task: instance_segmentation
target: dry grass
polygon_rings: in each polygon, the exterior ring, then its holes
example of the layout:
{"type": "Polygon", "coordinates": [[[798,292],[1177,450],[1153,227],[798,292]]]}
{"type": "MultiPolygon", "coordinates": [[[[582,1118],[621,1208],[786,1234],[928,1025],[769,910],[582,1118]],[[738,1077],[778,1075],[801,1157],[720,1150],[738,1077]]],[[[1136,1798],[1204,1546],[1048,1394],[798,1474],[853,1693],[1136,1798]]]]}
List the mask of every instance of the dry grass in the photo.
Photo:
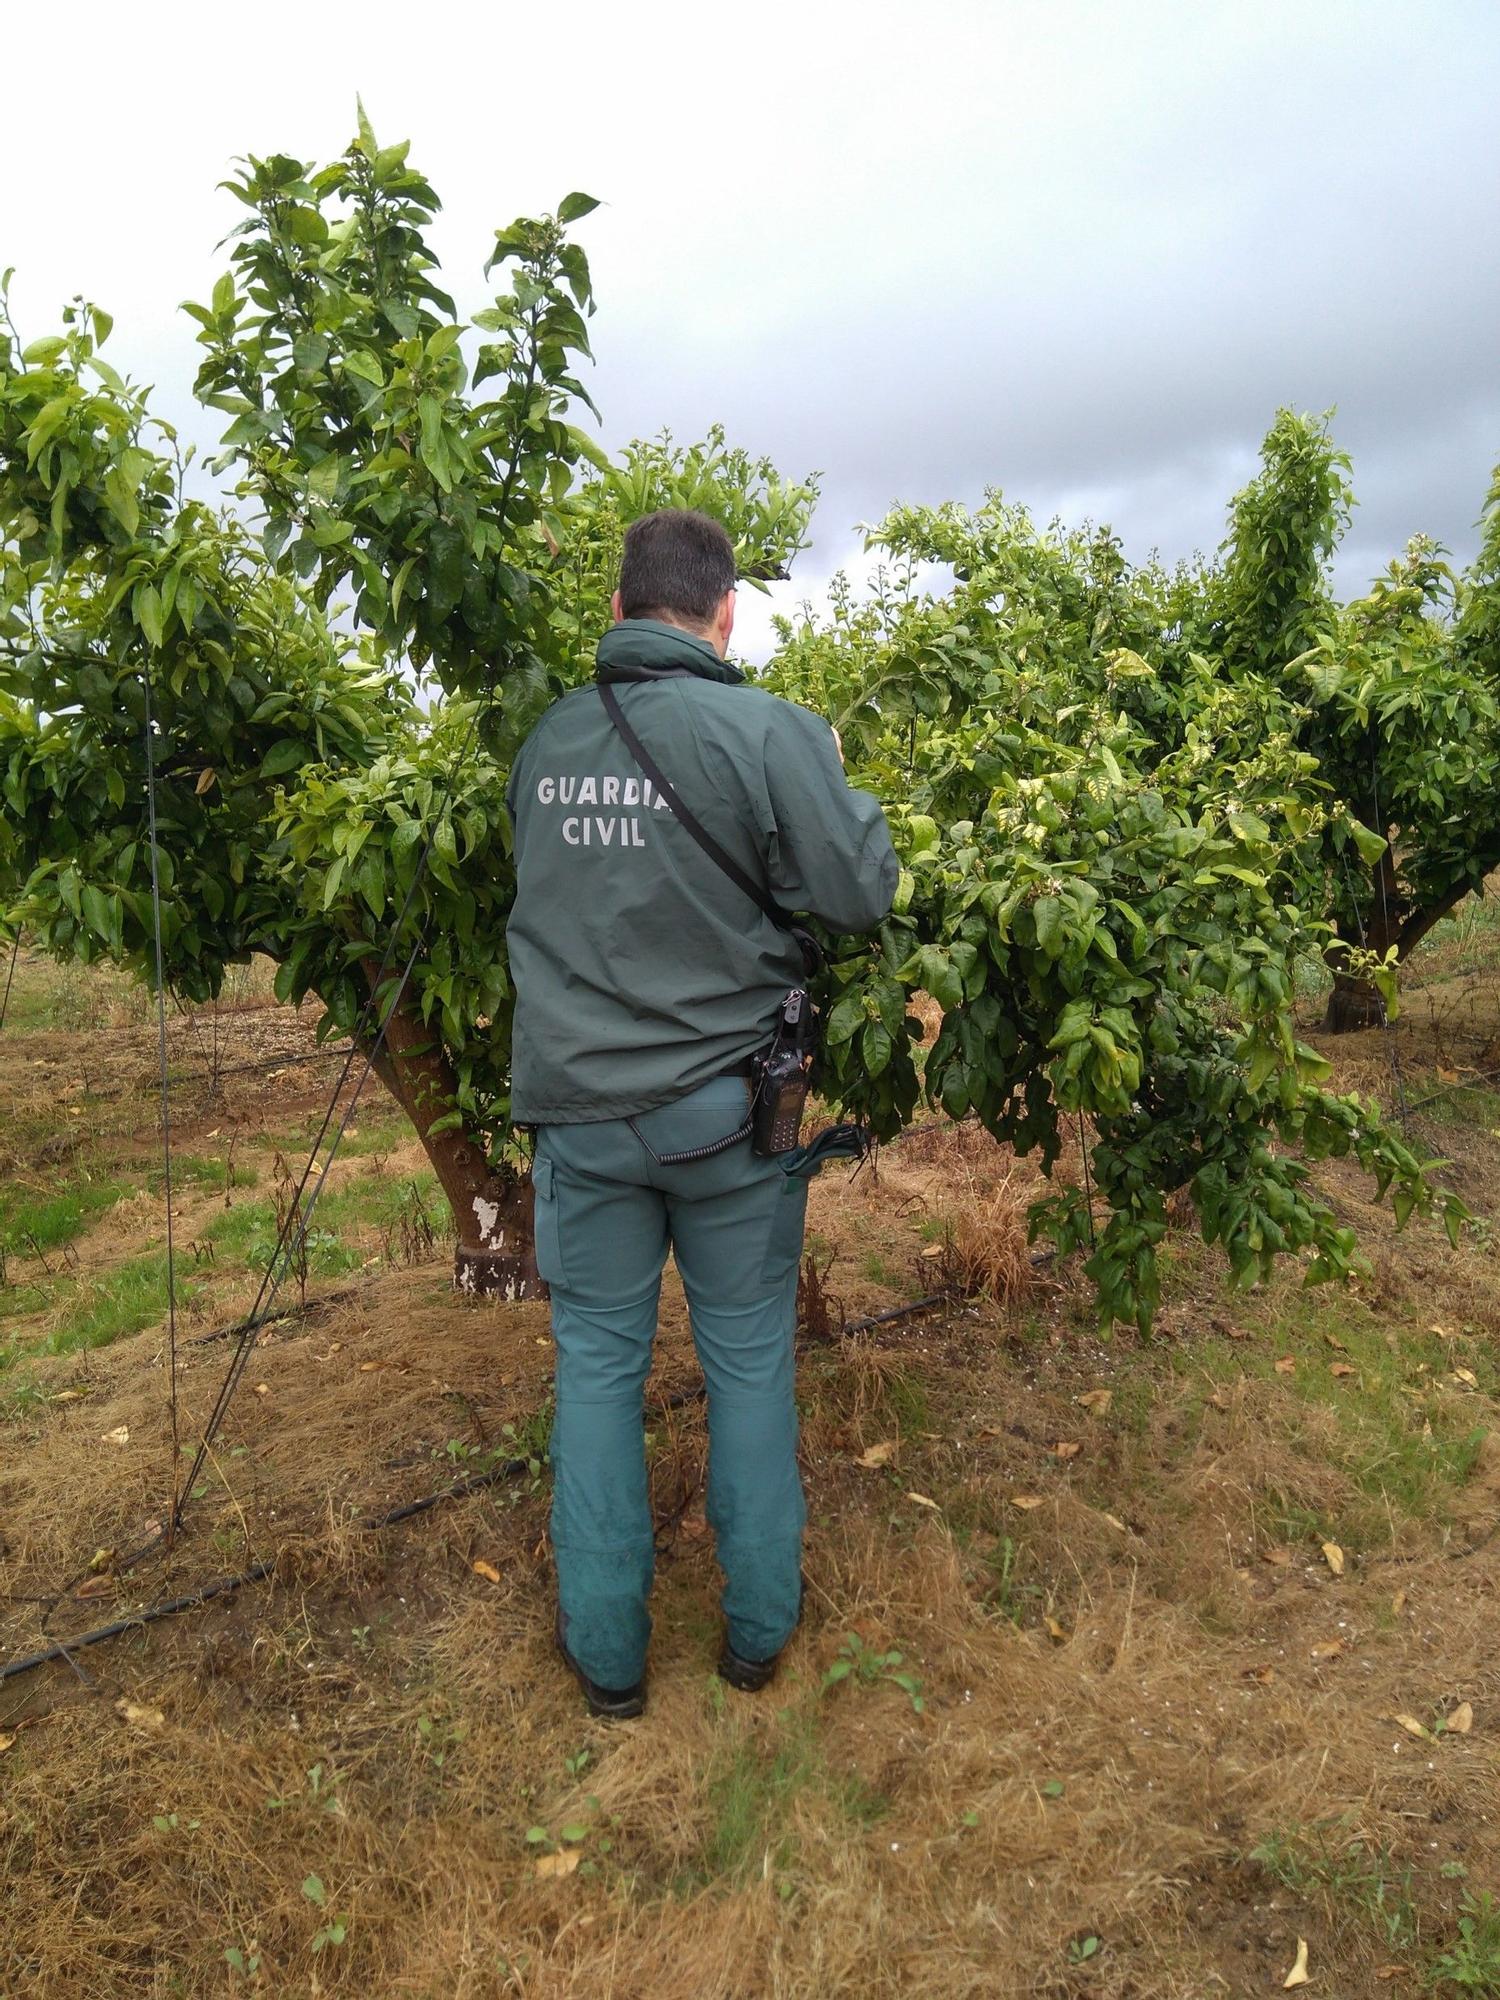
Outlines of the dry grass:
{"type": "Polygon", "coordinates": [[[1011,1308],[1029,1295],[1035,1285],[1036,1271],[1028,1238],[1028,1214],[1035,1187],[1011,1169],[985,1185],[970,1170],[950,1195],[946,1207],[950,1266],[963,1293],[981,1295],[1000,1307],[1011,1308]]]}
{"type": "MultiPolygon", "coordinates": [[[[1500,1587],[1500,1454],[1493,1442],[1500,1291],[1491,1248],[1392,1235],[1343,1168],[1327,1174],[1329,1194],[1368,1236],[1374,1275],[1343,1300],[1277,1285],[1234,1298],[1186,1231],[1167,1239],[1167,1303],[1156,1342],[1100,1341],[1082,1297],[1033,1273],[1023,1239],[1029,1172],[965,1126],[915,1134],[855,1179],[826,1174],[812,1191],[815,1272],[835,1300],[799,1363],[809,1521],[807,1617],[772,1693],[746,1700],[713,1679],[718,1587],[701,1498],[707,1436],[691,1354],[679,1292],[669,1284],[647,1428],[659,1552],[649,1715],[631,1726],[590,1723],[552,1651],[545,1483],[526,1476],[374,1533],[367,1518],[539,1442],[551,1362],[543,1309],[455,1301],[437,1265],[381,1272],[345,1302],[265,1335],[171,1565],[101,1575],[46,1622],[71,1632],[258,1558],[276,1563],[274,1580],[0,1688],[0,1994],[63,2000],[222,1994],[746,2000],[837,1994],[1186,2000],[1278,1990],[1304,1935],[1318,1991],[1353,2000],[1416,1993],[1465,1891],[1500,1885],[1495,1601],[1500,1587]],[[934,1242],[962,1264],[967,1299],[843,1341],[838,1324],[931,1289],[934,1242]],[[1332,1842],[1371,1863],[1407,1916],[1397,1945],[1338,1871],[1295,1860],[1332,1842]],[[1470,1701],[1473,1731],[1414,1737],[1393,1715],[1432,1725],[1470,1701]],[[1294,1858],[1279,1872],[1250,1858],[1260,1844],[1294,1858]]],[[[170,1482],[164,1347],[156,1327],[95,1353],[37,1363],[39,1393],[0,1429],[0,1642],[7,1657],[36,1643],[57,1580],[144,1537],[170,1482]]],[[[206,1411],[227,1356],[222,1345],[186,1343],[180,1393],[188,1419],[206,1411]]],[[[1466,1125],[1450,1153],[1472,1199],[1494,1189],[1494,1141],[1466,1125]]]]}

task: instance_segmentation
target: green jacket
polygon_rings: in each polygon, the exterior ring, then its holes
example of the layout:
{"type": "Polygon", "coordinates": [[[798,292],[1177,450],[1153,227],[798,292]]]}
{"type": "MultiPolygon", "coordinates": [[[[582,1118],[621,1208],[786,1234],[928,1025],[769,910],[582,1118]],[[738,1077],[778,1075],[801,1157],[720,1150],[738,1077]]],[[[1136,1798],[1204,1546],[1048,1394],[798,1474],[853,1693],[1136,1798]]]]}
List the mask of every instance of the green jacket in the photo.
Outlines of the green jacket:
{"type": "MultiPolygon", "coordinates": [[[[519,750],[508,787],[519,886],[506,937],[516,998],[511,1116],[517,1124],[572,1124],[634,1115],[682,1097],[765,1043],[781,998],[803,977],[800,949],[700,849],[643,777],[591,686],[575,690],[551,707],[519,750]]],[[[879,803],[847,785],[829,724],[805,709],[750,686],[705,643],[666,623],[633,619],[612,628],[599,643],[597,677],[613,684],[630,723],[686,805],[723,847],[788,910],[812,913],[837,932],[874,928],[890,909],[899,869],[879,803]]]]}

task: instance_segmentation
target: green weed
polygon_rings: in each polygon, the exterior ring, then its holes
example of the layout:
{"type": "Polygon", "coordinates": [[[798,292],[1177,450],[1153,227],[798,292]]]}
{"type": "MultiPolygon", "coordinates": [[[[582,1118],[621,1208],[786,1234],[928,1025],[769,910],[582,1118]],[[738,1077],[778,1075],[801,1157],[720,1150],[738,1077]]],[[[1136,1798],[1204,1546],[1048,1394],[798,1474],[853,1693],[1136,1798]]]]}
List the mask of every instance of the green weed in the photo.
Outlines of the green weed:
{"type": "Polygon", "coordinates": [[[85,1180],[71,1187],[48,1194],[27,1196],[17,1189],[0,1189],[0,1248],[13,1255],[42,1254],[72,1242],[91,1218],[108,1209],[130,1191],[113,1182],[85,1180]]]}
{"type": "Polygon", "coordinates": [[[1500,1995],[1500,1904],[1487,1892],[1465,1896],[1458,1922],[1458,1938],[1433,1960],[1428,1978],[1439,1993],[1450,1988],[1458,1992],[1486,1996],[1491,2000],[1500,1995]]]}
{"type": "MultiPolygon", "coordinates": [[[[58,1355],[103,1347],[161,1321],[168,1312],[167,1260],[164,1251],[131,1258],[104,1276],[79,1280],[61,1314],[46,1333],[34,1341],[0,1346],[0,1373],[9,1368],[23,1354],[58,1355]]],[[[200,1295],[199,1289],[179,1274],[177,1286],[178,1309],[193,1307],[200,1295]]]]}
{"type": "Polygon", "coordinates": [[[1350,1820],[1342,1816],[1287,1833],[1271,1832],[1248,1857],[1283,1886],[1304,1897],[1321,1891],[1331,1902],[1350,1908],[1379,1929],[1384,1948],[1392,1952],[1408,1949],[1419,1941],[1420,1923],[1412,1891],[1412,1868],[1395,1862],[1388,1850],[1374,1848],[1359,1834],[1350,1832],[1350,1820]]]}
{"type": "Polygon", "coordinates": [[[350,1923],[347,1917],[333,1914],[329,1909],[326,1891],[321,1878],[315,1874],[310,1874],[303,1880],[302,1894],[325,1919],[310,1942],[310,1951],[316,1955],[327,1949],[344,1945],[350,1923]]]}
{"type": "Polygon", "coordinates": [[[903,1437],[932,1430],[933,1422],[930,1401],[925,1387],[911,1374],[897,1373],[885,1378],[881,1384],[881,1397],[903,1437]]]}
{"type": "Polygon", "coordinates": [[[900,1689],[907,1697],[914,1712],[921,1713],[925,1706],[920,1678],[905,1670],[903,1651],[896,1649],[879,1652],[870,1646],[855,1632],[845,1636],[834,1661],[826,1671],[820,1685],[820,1692],[825,1694],[841,1682],[851,1680],[866,1688],[888,1683],[900,1689]]]}

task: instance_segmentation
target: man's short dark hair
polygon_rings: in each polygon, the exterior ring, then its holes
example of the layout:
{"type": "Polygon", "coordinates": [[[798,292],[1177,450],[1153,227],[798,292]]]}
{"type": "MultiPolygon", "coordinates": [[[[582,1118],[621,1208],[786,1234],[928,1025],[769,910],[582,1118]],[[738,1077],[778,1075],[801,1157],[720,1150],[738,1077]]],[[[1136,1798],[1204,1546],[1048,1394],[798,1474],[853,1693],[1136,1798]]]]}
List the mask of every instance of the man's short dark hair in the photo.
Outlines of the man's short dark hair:
{"type": "Polygon", "coordinates": [[[735,559],[732,545],[722,526],[703,514],[688,509],[664,509],[637,519],[626,530],[619,585],[623,618],[654,618],[702,627],[710,622],[720,601],[735,584],[735,559]]]}

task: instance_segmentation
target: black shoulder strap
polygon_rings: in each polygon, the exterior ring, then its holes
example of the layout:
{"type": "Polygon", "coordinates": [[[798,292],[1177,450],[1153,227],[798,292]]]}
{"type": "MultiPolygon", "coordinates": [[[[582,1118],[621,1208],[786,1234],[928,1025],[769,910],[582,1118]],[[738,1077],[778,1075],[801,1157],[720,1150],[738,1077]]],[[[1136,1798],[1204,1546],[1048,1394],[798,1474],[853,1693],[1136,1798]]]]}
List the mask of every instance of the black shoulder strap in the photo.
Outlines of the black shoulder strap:
{"type": "Polygon", "coordinates": [[[599,690],[607,715],[639,767],[664,799],[679,823],[705,854],[780,928],[794,929],[792,918],[719,844],[683,802],[626,719],[612,686],[600,681],[599,690]]]}

